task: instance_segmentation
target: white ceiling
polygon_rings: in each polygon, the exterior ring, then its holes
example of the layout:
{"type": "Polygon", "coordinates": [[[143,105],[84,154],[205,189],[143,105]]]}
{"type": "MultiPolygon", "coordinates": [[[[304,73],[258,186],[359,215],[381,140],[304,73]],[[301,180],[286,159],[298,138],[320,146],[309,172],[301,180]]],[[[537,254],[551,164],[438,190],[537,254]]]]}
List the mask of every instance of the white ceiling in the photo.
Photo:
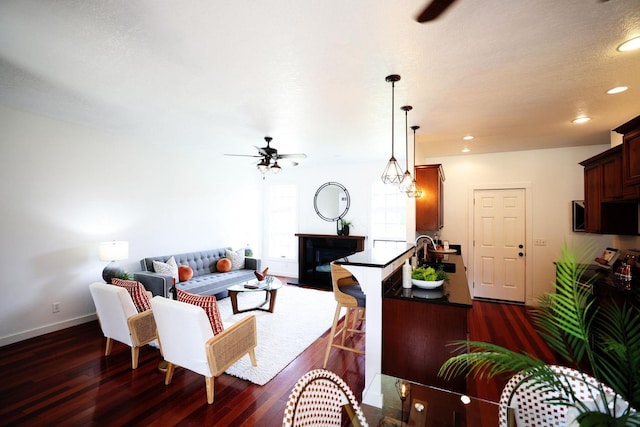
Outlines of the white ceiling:
{"type": "MultiPolygon", "coordinates": [[[[396,86],[396,156],[404,163],[405,121],[400,106],[410,103],[409,125],[418,124],[418,152],[428,156],[460,154],[464,134],[473,133],[472,154],[538,148],[609,143],[609,130],[640,114],[640,51],[618,53],[615,48],[628,38],[640,36],[640,0],[459,0],[435,22],[420,24],[413,20],[428,0],[196,0],[172,1],[3,0],[0,4],[0,103],[6,106],[97,128],[161,146],[252,154],[268,134],[280,152],[306,152],[309,157],[303,163],[381,159],[381,168],[391,152],[391,85],[384,80],[389,73],[403,76],[396,86]],[[607,96],[604,91],[619,84],[631,87],[626,93],[607,96]],[[574,125],[569,121],[582,113],[594,118],[588,124],[574,125]]],[[[233,158],[240,165],[249,160],[233,158]]]]}

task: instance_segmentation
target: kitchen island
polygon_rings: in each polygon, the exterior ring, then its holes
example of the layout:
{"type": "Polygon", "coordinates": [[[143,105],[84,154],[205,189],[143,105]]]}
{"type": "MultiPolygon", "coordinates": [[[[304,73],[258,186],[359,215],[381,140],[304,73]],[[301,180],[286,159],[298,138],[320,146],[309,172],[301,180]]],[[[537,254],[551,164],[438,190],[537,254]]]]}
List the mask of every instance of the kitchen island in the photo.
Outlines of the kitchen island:
{"type": "Polygon", "coordinates": [[[382,373],[382,304],[383,282],[390,277],[397,275],[405,261],[413,255],[414,245],[407,244],[405,248],[400,250],[376,249],[356,253],[335,261],[354,275],[360,284],[366,297],[365,368],[365,387],[366,393],[362,398],[363,402],[376,407],[382,407],[383,402],[381,388],[379,381],[375,382],[376,374],[382,373]]]}
{"type": "Polygon", "coordinates": [[[448,273],[449,279],[442,287],[434,289],[420,289],[414,286],[410,289],[402,288],[402,274],[394,274],[383,281],[382,326],[382,373],[428,385],[464,393],[466,389],[466,381],[464,375],[450,380],[445,380],[436,375],[443,362],[451,356],[456,347],[450,344],[454,341],[467,339],[468,330],[467,315],[472,303],[462,256],[458,255],[447,255],[443,262],[455,266],[455,273],[448,273]]]}

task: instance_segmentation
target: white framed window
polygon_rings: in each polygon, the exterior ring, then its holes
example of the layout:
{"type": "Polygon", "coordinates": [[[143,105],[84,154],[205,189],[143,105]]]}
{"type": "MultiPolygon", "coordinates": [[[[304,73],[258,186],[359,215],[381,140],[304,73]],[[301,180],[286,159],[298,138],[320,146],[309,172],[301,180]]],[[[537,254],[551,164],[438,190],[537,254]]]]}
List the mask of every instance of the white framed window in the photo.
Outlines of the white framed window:
{"type": "Polygon", "coordinates": [[[404,248],[406,243],[406,221],[407,197],[405,193],[400,191],[397,186],[384,184],[381,182],[375,182],[372,188],[372,216],[371,237],[372,243],[374,248],[404,248]]]}
{"type": "Polygon", "coordinates": [[[285,259],[294,260],[297,256],[297,237],[294,235],[297,231],[297,187],[293,184],[276,184],[269,186],[267,205],[267,212],[265,224],[266,229],[267,249],[266,258],[285,259]]]}

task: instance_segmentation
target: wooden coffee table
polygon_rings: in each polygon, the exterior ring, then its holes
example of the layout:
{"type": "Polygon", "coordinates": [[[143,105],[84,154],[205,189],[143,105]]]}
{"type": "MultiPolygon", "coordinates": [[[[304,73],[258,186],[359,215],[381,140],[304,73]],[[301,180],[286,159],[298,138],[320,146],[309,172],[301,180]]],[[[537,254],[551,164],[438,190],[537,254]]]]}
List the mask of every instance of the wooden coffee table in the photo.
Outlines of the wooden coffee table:
{"type": "Polygon", "coordinates": [[[270,284],[262,286],[263,282],[259,282],[256,278],[245,283],[231,286],[227,288],[231,301],[232,309],[234,314],[242,313],[254,310],[259,310],[274,313],[277,291],[283,286],[280,280],[274,277],[272,282],[270,284]],[[265,292],[265,300],[260,304],[256,306],[244,309],[238,309],[238,294],[244,292],[265,292]],[[269,302],[268,309],[263,307],[269,302]]]}

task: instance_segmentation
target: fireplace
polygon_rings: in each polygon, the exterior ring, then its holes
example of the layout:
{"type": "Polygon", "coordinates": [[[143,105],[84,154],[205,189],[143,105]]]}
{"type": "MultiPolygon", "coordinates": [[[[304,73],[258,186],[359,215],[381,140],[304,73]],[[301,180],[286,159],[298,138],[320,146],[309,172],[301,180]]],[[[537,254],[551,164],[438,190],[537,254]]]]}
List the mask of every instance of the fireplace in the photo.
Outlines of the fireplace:
{"type": "Polygon", "coordinates": [[[299,268],[299,272],[297,284],[327,289],[332,289],[330,268],[329,264],[332,261],[364,250],[364,244],[365,236],[344,236],[312,234],[296,234],[299,239],[299,254],[298,258],[299,268]]]}

